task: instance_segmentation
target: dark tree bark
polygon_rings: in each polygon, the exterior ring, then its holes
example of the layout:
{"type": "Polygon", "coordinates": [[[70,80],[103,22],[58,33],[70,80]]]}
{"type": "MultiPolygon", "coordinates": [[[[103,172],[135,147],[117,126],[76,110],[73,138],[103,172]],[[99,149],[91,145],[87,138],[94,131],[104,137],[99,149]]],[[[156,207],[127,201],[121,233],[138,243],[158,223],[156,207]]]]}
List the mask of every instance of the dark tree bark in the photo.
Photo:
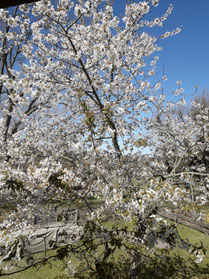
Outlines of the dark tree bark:
{"type": "Polygon", "coordinates": [[[24,4],[29,3],[40,1],[41,0],[8,0],[10,1],[6,0],[1,0],[0,3],[0,8],[7,8],[13,6],[24,4]]]}

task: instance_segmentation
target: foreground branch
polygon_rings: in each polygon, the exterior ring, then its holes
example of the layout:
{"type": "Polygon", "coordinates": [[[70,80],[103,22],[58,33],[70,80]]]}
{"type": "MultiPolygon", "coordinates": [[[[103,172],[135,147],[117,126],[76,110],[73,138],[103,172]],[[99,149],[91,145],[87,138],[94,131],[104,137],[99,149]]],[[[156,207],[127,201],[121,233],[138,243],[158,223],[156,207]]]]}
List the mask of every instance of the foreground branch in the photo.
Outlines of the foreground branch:
{"type": "Polygon", "coordinates": [[[2,273],[2,270],[0,270],[0,277],[3,276],[8,276],[16,274],[24,271],[31,268],[44,263],[45,262],[46,262],[51,259],[56,258],[57,258],[58,255],[56,254],[57,255],[50,256],[34,263],[30,265],[22,267],[20,267],[20,269],[15,271],[6,273],[2,273]]]}

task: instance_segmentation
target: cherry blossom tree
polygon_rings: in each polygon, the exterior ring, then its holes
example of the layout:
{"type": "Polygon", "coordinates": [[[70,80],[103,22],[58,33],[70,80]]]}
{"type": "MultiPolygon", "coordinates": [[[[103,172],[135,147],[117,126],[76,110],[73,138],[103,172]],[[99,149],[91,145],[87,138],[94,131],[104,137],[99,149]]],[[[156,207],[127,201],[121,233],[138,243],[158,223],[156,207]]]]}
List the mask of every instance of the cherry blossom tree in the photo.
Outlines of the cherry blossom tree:
{"type": "MultiPolygon", "coordinates": [[[[158,4],[158,0],[135,2],[126,6],[122,17],[115,16],[111,1],[94,0],[80,1],[61,0],[59,1],[43,1],[6,10],[0,10],[1,27],[0,128],[0,193],[3,200],[15,202],[15,210],[5,215],[1,223],[2,257],[15,247],[9,241],[9,235],[17,231],[15,243],[21,239],[30,237],[34,230],[33,222],[38,211],[47,216],[55,213],[65,203],[65,208],[77,207],[81,204],[86,204],[86,209],[83,227],[83,236],[80,241],[57,249],[56,257],[61,259],[74,253],[84,262],[83,268],[100,275],[107,271],[112,272],[113,267],[109,262],[116,250],[125,247],[129,261],[129,269],[124,276],[136,277],[143,265],[142,251],[146,248],[147,254],[153,253],[157,240],[162,239],[174,248],[179,238],[176,228],[157,215],[158,208],[168,202],[179,203],[179,196],[182,196],[181,205],[186,207],[192,200],[191,193],[184,187],[175,186],[169,177],[189,175],[190,170],[186,167],[182,174],[177,170],[187,152],[199,152],[202,146],[196,147],[194,136],[199,131],[198,126],[189,119],[176,125],[175,119],[169,119],[169,108],[162,124],[149,116],[152,111],[165,109],[165,96],[161,94],[161,83],[166,77],[157,77],[155,73],[158,57],[156,53],[160,51],[159,41],[180,32],[180,27],[155,37],[148,33],[149,28],[163,25],[172,10],[172,4],[160,18],[147,21],[146,17],[158,4]],[[149,144],[156,146],[156,156],[161,157],[164,149],[172,153],[168,163],[171,169],[159,160],[154,168],[149,164],[145,165],[140,149],[149,144]],[[145,129],[149,125],[153,130],[153,139],[145,138],[145,129]],[[93,198],[100,204],[95,210],[88,201],[93,198]],[[108,215],[114,224],[109,229],[105,224],[108,215]],[[131,222],[133,228],[121,227],[122,222],[131,222]],[[156,176],[156,171],[166,180],[162,183],[156,176]],[[103,253],[98,252],[99,247],[103,247],[103,253]]],[[[30,262],[29,266],[34,266],[41,262],[30,262]]],[[[200,200],[204,196],[205,190],[199,196],[200,200]]],[[[205,168],[197,171],[206,172],[205,168]]],[[[190,250],[190,245],[184,245],[190,250]]],[[[10,274],[18,272],[11,270],[10,274]]]]}
{"type": "MultiPolygon", "coordinates": [[[[188,205],[192,211],[193,207],[198,207],[204,204],[208,201],[208,162],[209,158],[208,147],[208,134],[209,130],[208,123],[208,107],[206,104],[206,97],[203,93],[202,99],[197,97],[191,102],[191,108],[182,109],[182,105],[175,108],[176,113],[172,114],[169,110],[160,113],[150,121],[151,137],[151,142],[155,148],[154,157],[156,160],[153,164],[157,175],[163,179],[171,179],[173,182],[182,187],[184,185],[191,194],[191,201],[188,205]],[[188,112],[184,114],[184,110],[188,112]]],[[[184,108],[186,103],[182,103],[184,108]]],[[[179,203],[178,208],[181,206],[179,203]]]]}

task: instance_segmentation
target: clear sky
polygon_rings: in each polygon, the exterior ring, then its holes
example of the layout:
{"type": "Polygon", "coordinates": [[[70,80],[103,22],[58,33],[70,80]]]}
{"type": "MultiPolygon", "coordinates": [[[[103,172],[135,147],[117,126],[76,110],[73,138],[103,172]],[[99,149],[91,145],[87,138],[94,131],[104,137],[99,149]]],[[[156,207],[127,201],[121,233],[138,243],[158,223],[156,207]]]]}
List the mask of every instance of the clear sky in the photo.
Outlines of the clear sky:
{"type": "MultiPolygon", "coordinates": [[[[157,27],[158,30],[150,28],[149,32],[155,34],[159,32],[159,34],[164,33],[164,31],[171,31],[177,27],[183,26],[182,31],[175,36],[160,41],[159,45],[163,47],[163,51],[156,53],[160,58],[157,65],[158,70],[162,70],[164,65],[165,69],[165,73],[168,79],[163,86],[167,92],[176,89],[176,80],[182,80],[182,86],[185,90],[185,94],[192,94],[194,91],[193,87],[198,84],[198,92],[200,92],[204,89],[209,89],[209,0],[160,0],[158,7],[153,10],[149,17],[160,17],[165,13],[170,3],[174,5],[173,11],[165,23],[165,27],[157,27]]],[[[119,14],[124,10],[126,0],[115,0],[115,5],[114,3],[116,13],[119,14]]]]}

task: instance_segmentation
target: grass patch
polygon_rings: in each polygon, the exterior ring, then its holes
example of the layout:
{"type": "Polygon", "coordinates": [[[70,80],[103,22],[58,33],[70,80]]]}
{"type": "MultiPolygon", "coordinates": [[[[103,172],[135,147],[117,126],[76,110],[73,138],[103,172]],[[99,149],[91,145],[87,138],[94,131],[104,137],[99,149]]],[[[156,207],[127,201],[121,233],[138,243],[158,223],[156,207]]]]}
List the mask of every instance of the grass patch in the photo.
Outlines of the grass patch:
{"type": "MultiPolygon", "coordinates": [[[[206,254],[201,264],[202,265],[209,264],[209,236],[205,234],[183,225],[178,225],[178,231],[181,237],[185,240],[187,240],[188,239],[190,243],[196,245],[196,246],[200,246],[202,242],[204,248],[206,249],[206,254]]],[[[175,254],[182,257],[183,258],[188,259],[190,256],[189,252],[188,252],[184,249],[182,249],[178,247],[177,247],[171,252],[171,256],[173,254],[175,254]]]]}
{"type": "MultiPolygon", "coordinates": [[[[22,272],[14,274],[14,275],[7,276],[3,276],[3,278],[8,279],[52,279],[58,276],[64,275],[66,274],[64,270],[65,266],[64,262],[57,259],[55,260],[50,260],[46,263],[35,267],[33,267],[22,272]]],[[[20,266],[27,266],[27,264],[24,259],[18,262],[19,267],[20,266]]],[[[44,257],[44,253],[39,253],[34,256],[34,258],[39,259],[44,257]]],[[[7,261],[9,262],[4,262],[2,265],[5,267],[7,265],[9,266],[15,262],[13,261],[7,261]]],[[[46,256],[51,256],[55,254],[55,251],[47,251],[46,256]]],[[[13,272],[17,269],[14,267],[13,272]]]]}

